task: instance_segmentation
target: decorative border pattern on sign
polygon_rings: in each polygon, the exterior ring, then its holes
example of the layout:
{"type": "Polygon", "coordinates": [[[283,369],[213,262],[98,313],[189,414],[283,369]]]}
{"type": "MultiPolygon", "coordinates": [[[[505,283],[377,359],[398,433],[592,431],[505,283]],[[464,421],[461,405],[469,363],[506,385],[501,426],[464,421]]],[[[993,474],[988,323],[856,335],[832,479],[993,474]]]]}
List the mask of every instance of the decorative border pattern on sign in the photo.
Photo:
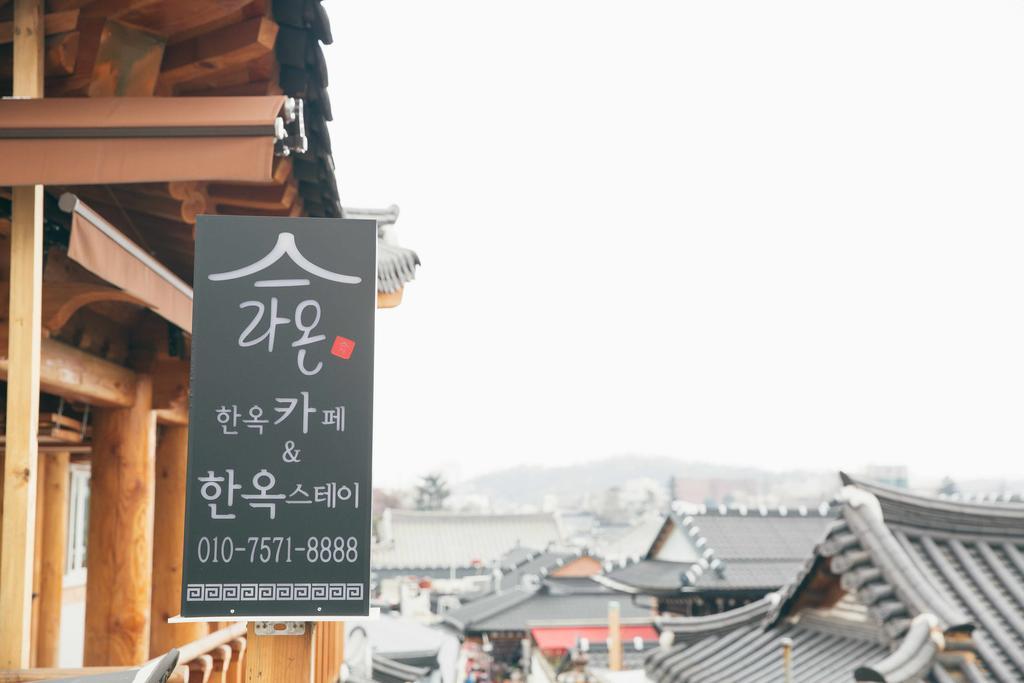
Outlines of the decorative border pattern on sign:
{"type": "Polygon", "coordinates": [[[186,601],[193,602],[254,601],[350,601],[363,599],[363,583],[242,583],[230,584],[208,583],[206,584],[187,584],[186,589],[186,601]]]}

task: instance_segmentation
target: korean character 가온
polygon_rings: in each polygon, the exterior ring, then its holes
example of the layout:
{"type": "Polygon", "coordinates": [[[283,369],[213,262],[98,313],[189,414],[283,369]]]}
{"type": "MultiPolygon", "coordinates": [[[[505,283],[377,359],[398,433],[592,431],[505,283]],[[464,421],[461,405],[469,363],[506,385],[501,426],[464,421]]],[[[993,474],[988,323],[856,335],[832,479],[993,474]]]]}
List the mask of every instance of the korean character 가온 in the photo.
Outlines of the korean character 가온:
{"type": "Polygon", "coordinates": [[[333,408],[322,410],[322,425],[334,425],[337,431],[345,431],[345,406],[337,406],[333,408]]]}
{"type": "MultiPolygon", "coordinates": [[[[289,417],[298,404],[299,399],[295,398],[275,398],[276,401],[288,407],[276,407],[274,410],[281,413],[281,417],[274,421],[274,425],[279,424],[289,417]]],[[[303,402],[302,417],[302,434],[308,434],[309,415],[316,412],[316,408],[309,405],[309,392],[303,390],[301,393],[303,402]]]]}
{"type": "Polygon", "coordinates": [[[219,499],[226,489],[227,498],[226,505],[229,509],[233,505],[234,491],[243,488],[234,482],[235,473],[233,469],[225,469],[227,477],[216,476],[214,471],[208,471],[206,476],[197,478],[202,484],[200,491],[202,497],[208,501],[212,519],[235,519],[236,515],[232,513],[218,513],[219,499]],[[226,487],[222,487],[222,482],[227,482],[226,487]]]}
{"type": "Polygon", "coordinates": [[[241,494],[241,496],[249,502],[250,507],[255,508],[265,508],[269,509],[269,519],[276,519],[276,508],[277,502],[286,498],[285,494],[270,494],[269,491],[272,490],[276,483],[276,477],[265,469],[261,469],[253,478],[252,482],[254,487],[261,492],[258,494],[241,494]]]}
{"type": "Polygon", "coordinates": [[[270,421],[262,418],[263,412],[261,406],[252,406],[249,410],[250,419],[243,419],[242,422],[249,428],[256,429],[261,436],[262,436],[264,427],[270,421]]]}
{"type": "Polygon", "coordinates": [[[309,493],[304,490],[301,484],[297,484],[295,489],[292,493],[288,495],[288,500],[285,500],[286,504],[312,504],[313,501],[310,498],[309,493]]]}
{"type": "Polygon", "coordinates": [[[230,431],[229,426],[232,430],[236,428],[240,414],[237,409],[237,405],[233,404],[230,407],[222,406],[216,409],[216,417],[221,426],[223,434],[233,435],[237,435],[238,431],[230,431]]]}

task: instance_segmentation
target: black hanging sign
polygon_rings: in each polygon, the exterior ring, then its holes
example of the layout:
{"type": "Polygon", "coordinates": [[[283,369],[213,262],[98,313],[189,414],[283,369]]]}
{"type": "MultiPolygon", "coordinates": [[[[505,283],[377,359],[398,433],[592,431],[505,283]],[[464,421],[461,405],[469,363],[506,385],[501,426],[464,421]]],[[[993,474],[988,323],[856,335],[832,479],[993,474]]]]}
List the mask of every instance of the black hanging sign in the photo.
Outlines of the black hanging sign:
{"type": "Polygon", "coordinates": [[[182,598],[182,617],[320,617],[366,615],[369,610],[369,581],[373,362],[376,295],[376,229],[374,221],[333,219],[201,216],[196,228],[189,448],[182,598]]]}

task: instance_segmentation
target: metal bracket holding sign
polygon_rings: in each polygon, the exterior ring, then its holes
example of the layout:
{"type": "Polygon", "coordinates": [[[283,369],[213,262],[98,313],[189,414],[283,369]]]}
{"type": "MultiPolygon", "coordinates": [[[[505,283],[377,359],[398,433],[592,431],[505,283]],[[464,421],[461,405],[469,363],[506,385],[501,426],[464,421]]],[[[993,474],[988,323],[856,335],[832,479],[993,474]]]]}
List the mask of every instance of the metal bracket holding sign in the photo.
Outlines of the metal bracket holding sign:
{"type": "Polygon", "coordinates": [[[304,635],[306,631],[306,626],[305,622],[290,621],[284,622],[257,621],[254,625],[254,631],[257,636],[289,636],[304,635]]]}
{"type": "Polygon", "coordinates": [[[373,361],[376,284],[376,222],[338,219],[202,216],[197,221],[188,471],[181,616],[228,619],[259,618],[270,624],[368,615],[369,611],[369,575],[373,361]]]}

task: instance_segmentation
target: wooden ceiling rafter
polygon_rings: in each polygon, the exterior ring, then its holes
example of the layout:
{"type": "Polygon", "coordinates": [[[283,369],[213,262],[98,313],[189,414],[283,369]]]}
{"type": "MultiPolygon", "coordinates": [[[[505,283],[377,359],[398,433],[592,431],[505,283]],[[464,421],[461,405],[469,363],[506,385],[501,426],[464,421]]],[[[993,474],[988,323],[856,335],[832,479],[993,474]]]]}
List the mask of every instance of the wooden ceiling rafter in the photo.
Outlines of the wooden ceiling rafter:
{"type": "Polygon", "coordinates": [[[74,193],[96,209],[102,215],[117,224],[128,218],[132,224],[128,226],[139,228],[140,224],[130,217],[136,214],[146,214],[169,220],[194,224],[198,215],[207,212],[208,201],[206,193],[198,189],[184,194],[181,198],[157,190],[140,192],[137,185],[106,185],[104,186],[78,186],[73,189],[74,193]]]}
{"type": "Polygon", "coordinates": [[[253,17],[238,24],[230,25],[169,46],[165,50],[164,57],[156,87],[156,95],[173,95],[177,85],[207,77],[210,73],[244,66],[273,52],[279,26],[268,17],[253,17]]]}

